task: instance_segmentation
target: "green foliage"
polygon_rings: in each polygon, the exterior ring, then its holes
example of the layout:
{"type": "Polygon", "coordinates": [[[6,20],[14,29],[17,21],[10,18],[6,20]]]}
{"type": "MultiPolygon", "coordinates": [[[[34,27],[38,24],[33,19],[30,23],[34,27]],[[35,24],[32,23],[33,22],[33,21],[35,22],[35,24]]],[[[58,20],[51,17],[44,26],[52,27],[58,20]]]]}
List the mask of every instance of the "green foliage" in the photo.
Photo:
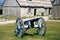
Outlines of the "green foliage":
{"type": "Polygon", "coordinates": [[[46,29],[47,27],[46,34],[47,35],[43,36],[35,35],[34,32],[35,32],[35,28],[31,28],[24,33],[26,33],[23,38],[16,37],[14,32],[15,28],[16,25],[14,24],[12,24],[0,25],[0,40],[60,40],[60,22],[46,22],[47,24],[45,25],[47,25],[46,29]]]}

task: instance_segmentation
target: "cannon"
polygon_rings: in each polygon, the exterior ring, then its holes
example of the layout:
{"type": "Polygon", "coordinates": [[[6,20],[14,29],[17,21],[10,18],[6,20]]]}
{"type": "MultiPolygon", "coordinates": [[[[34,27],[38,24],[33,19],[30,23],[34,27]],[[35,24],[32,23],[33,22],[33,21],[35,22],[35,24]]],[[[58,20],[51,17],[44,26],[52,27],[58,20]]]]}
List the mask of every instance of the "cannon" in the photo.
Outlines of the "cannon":
{"type": "Polygon", "coordinates": [[[36,28],[36,33],[37,35],[41,35],[44,36],[46,32],[46,23],[44,19],[45,18],[39,17],[38,18],[34,18],[26,19],[22,21],[21,17],[20,19],[19,17],[16,21],[16,27],[15,31],[16,35],[17,36],[22,38],[24,35],[24,33],[27,29],[32,28],[36,28]]]}

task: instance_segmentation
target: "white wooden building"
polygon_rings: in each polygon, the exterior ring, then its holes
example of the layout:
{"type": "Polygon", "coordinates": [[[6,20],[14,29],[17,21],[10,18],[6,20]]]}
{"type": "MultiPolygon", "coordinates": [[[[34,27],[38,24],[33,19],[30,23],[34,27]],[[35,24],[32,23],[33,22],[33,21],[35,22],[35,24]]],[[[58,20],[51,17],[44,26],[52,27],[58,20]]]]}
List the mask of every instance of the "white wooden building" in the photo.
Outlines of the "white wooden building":
{"type": "Polygon", "coordinates": [[[53,4],[52,8],[52,12],[53,18],[60,18],[60,0],[53,0],[55,1],[51,4],[53,4]]]}
{"type": "Polygon", "coordinates": [[[18,17],[24,17],[22,16],[26,17],[25,16],[29,17],[30,16],[41,15],[42,16],[51,15],[51,11],[52,5],[50,1],[46,0],[5,0],[5,2],[3,6],[3,14],[4,16],[8,15],[18,17]]]}

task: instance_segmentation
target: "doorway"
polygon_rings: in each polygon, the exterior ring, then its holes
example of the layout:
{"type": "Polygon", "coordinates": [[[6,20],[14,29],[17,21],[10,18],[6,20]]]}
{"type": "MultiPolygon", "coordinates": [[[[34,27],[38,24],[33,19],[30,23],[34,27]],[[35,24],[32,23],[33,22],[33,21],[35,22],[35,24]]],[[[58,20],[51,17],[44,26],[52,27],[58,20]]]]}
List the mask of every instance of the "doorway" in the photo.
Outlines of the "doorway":
{"type": "Polygon", "coordinates": [[[34,16],[36,16],[36,9],[34,9],[34,16]]]}
{"type": "Polygon", "coordinates": [[[0,15],[2,15],[2,10],[0,10],[0,15]]]}
{"type": "Polygon", "coordinates": [[[41,16],[44,16],[44,13],[42,11],[41,16]]]}

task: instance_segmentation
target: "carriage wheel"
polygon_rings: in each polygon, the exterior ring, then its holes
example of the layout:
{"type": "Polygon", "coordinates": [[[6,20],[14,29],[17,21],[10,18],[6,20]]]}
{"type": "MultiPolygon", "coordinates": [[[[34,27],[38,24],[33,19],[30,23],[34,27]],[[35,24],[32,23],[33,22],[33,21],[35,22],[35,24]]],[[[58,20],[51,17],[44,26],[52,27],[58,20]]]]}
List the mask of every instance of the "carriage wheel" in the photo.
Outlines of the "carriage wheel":
{"type": "Polygon", "coordinates": [[[18,37],[22,38],[23,36],[23,34],[24,30],[22,29],[20,29],[18,37]]]}
{"type": "Polygon", "coordinates": [[[23,36],[24,31],[23,28],[22,20],[19,18],[16,20],[16,34],[17,36],[22,38],[23,36]]]}
{"type": "Polygon", "coordinates": [[[38,35],[40,35],[44,36],[46,32],[46,24],[43,18],[42,18],[38,20],[38,24],[39,26],[38,31],[38,35]]]}

